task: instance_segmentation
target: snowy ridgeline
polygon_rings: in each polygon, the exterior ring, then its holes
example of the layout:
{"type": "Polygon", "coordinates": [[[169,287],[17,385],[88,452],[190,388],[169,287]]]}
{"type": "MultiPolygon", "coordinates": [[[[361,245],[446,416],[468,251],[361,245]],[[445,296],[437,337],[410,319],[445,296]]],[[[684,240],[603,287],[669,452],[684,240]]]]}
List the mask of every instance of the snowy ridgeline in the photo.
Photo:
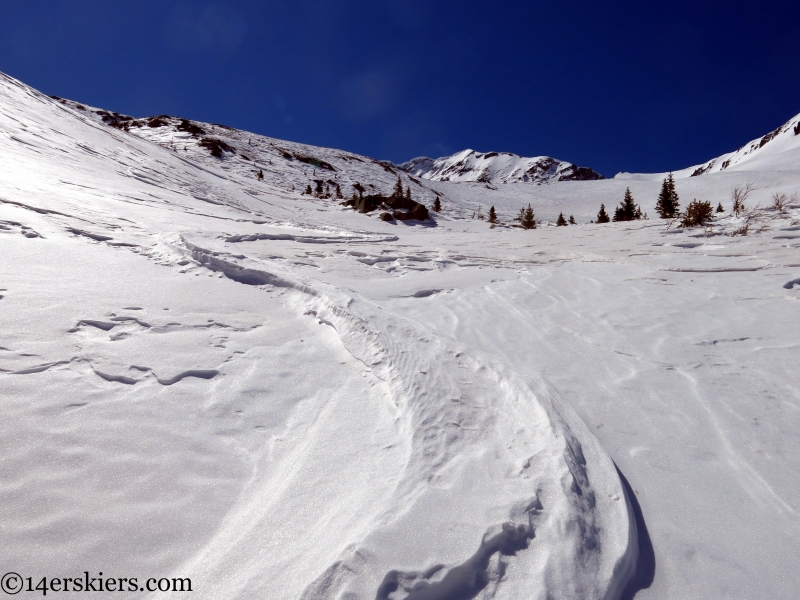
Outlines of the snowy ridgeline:
{"type": "Polygon", "coordinates": [[[524,183],[546,183],[564,181],[598,180],[604,177],[589,168],[583,167],[548,157],[525,158],[508,152],[498,152],[480,153],[468,149],[448,157],[443,157],[435,160],[425,157],[416,158],[398,166],[403,170],[419,177],[434,181],[475,182],[489,184],[524,183]]]}
{"type": "Polygon", "coordinates": [[[663,177],[550,183],[458,183],[415,178],[387,163],[171,117],[138,120],[44,96],[11,78],[0,81],[0,421],[2,541],[6,568],[26,576],[78,576],[86,570],[122,577],[190,577],[196,597],[314,599],[631,598],[796,597],[800,580],[786,558],[800,551],[797,469],[800,458],[799,321],[800,171],[783,167],[793,148],[776,154],[776,169],[736,167],[676,181],[682,208],[694,197],[726,206],[706,228],[666,227],[653,211],[663,177]],[[349,198],[356,182],[369,194],[390,194],[399,176],[416,200],[443,208],[427,222],[387,222],[340,205],[335,185],[349,198]],[[589,225],[602,202],[612,212],[628,188],[651,220],[589,225]],[[540,220],[571,213],[580,225],[525,230],[508,225],[529,202],[540,220]],[[730,187],[749,182],[753,185],[748,210],[731,216],[730,187]],[[500,223],[494,228],[471,215],[495,205],[500,223]],[[732,235],[749,217],[755,223],[749,235],[732,235]],[[322,180],[322,198],[302,193],[322,180]],[[782,209],[768,206],[776,193],[787,198],[782,209]]]}

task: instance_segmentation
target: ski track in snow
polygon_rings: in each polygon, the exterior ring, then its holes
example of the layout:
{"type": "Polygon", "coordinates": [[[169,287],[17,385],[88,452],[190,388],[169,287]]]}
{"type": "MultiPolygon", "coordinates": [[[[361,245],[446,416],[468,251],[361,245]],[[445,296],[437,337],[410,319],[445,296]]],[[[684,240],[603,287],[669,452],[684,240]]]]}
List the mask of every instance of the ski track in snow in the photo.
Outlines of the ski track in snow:
{"type": "MultiPolygon", "coordinates": [[[[198,597],[338,599],[588,598],[656,598],[723,597],[733,589],[791,598],[800,585],[778,558],[798,552],[795,468],[800,452],[792,427],[799,425],[800,386],[792,365],[797,353],[796,209],[776,218],[769,232],[745,238],[667,229],[658,221],[523,231],[463,218],[491,201],[504,221],[530,201],[542,217],[568,208],[585,222],[602,200],[610,210],[628,185],[638,197],[657,193],[658,180],[571,182],[543,186],[424,183],[413,189],[429,202],[436,193],[447,202],[436,227],[388,224],[298,193],[319,168],[304,162],[312,152],[334,166],[336,181],[371,181],[384,190],[397,176],[390,166],[352,155],[218,129],[268,172],[257,185],[251,164],[236,156],[212,157],[188,137],[157,127],[125,132],[105,126],[93,115],[3,77],[0,87],[0,240],[0,372],[5,418],[0,503],[7,563],[24,574],[101,570],[134,575],[191,577],[198,597]],[[655,572],[638,554],[649,535],[635,524],[643,518],[655,549],[655,572]],[[637,498],[629,498],[616,467],[626,475],[637,498]],[[280,152],[295,156],[278,167],[280,152]]],[[[735,182],[754,178],[762,195],[800,185],[800,172],[728,172],[681,180],[680,192],[716,199],[735,182]]]]}

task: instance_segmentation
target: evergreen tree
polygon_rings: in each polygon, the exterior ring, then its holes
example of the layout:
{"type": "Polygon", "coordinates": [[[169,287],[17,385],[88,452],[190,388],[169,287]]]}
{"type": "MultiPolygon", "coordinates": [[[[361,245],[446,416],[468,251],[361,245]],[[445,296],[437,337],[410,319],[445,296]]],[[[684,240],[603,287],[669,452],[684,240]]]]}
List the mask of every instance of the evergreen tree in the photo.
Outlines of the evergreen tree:
{"type": "Polygon", "coordinates": [[[535,229],[537,225],[535,218],[535,214],[530,204],[529,203],[527,209],[523,208],[521,209],[519,218],[522,226],[525,229],[535,229]]]}
{"type": "Polygon", "coordinates": [[[343,198],[342,192],[341,191],[340,186],[337,182],[336,187],[336,198],[341,199],[343,198]]]}
{"type": "Polygon", "coordinates": [[[601,206],[600,211],[599,211],[597,216],[596,223],[607,223],[611,220],[605,210],[604,204],[601,204],[601,206]]]}
{"type": "Polygon", "coordinates": [[[312,195],[312,189],[310,184],[308,184],[305,191],[304,190],[303,195],[312,195]]]}
{"type": "Polygon", "coordinates": [[[257,179],[260,181],[263,181],[264,177],[263,172],[264,171],[260,169],[257,175],[257,179]]]}
{"type": "Polygon", "coordinates": [[[322,188],[323,181],[321,180],[316,180],[316,185],[315,189],[314,194],[317,197],[321,197],[323,194],[323,186],[322,188]]]}
{"type": "Polygon", "coordinates": [[[616,209],[613,219],[614,222],[623,221],[640,220],[642,217],[641,208],[635,203],[629,188],[627,188],[625,194],[624,199],[616,209]]]}
{"type": "Polygon", "coordinates": [[[712,204],[708,201],[699,201],[695,198],[688,206],[686,212],[682,218],[681,225],[685,227],[702,226],[712,219],[712,204]]]}
{"type": "Polygon", "coordinates": [[[573,216],[574,215],[570,215],[569,219],[568,221],[570,225],[575,225],[577,224],[573,216]]]}
{"type": "Polygon", "coordinates": [[[491,206],[489,212],[488,219],[489,223],[494,224],[498,223],[497,222],[497,217],[496,212],[494,206],[491,206]]]}
{"type": "Polygon", "coordinates": [[[441,203],[439,197],[437,196],[434,201],[433,210],[437,213],[441,211],[441,203]]]}
{"type": "Polygon", "coordinates": [[[717,208],[716,209],[717,214],[718,213],[723,213],[724,211],[723,207],[722,206],[720,201],[717,208]]]}
{"type": "Polygon", "coordinates": [[[408,201],[412,201],[411,190],[410,183],[409,185],[405,191],[405,199],[408,201]]]}
{"type": "Polygon", "coordinates": [[[567,226],[567,222],[563,216],[563,212],[561,212],[558,217],[556,225],[559,226],[567,226]]]}
{"type": "Polygon", "coordinates": [[[668,177],[663,181],[662,188],[657,200],[656,209],[660,217],[665,219],[670,218],[674,218],[678,212],[679,204],[679,199],[675,187],[674,179],[671,172],[668,177]]]}
{"type": "Polygon", "coordinates": [[[393,191],[392,198],[396,199],[400,199],[404,197],[404,192],[402,182],[398,175],[398,179],[394,187],[393,191]]]}

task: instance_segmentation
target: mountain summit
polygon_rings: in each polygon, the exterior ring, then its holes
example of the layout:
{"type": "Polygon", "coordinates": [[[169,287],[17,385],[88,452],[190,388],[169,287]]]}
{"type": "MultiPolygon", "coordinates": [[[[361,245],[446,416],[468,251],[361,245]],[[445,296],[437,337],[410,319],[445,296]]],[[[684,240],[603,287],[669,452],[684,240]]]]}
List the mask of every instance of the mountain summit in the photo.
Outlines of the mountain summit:
{"type": "Polygon", "coordinates": [[[592,180],[605,179],[602,175],[591,169],[545,156],[526,158],[509,152],[494,152],[482,153],[467,149],[451,156],[434,159],[418,157],[397,166],[402,169],[421,178],[436,181],[496,183],[510,183],[529,182],[538,184],[559,181],[592,180]]]}

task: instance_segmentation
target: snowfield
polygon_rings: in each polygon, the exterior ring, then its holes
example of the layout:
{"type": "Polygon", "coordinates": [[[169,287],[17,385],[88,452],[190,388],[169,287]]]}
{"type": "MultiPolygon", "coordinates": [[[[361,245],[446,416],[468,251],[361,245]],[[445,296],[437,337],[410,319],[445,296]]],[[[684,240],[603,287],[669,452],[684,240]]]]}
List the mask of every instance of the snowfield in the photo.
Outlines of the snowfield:
{"type": "MultiPolygon", "coordinates": [[[[800,480],[800,199],[800,140],[776,138],[773,163],[768,156],[676,181],[683,208],[693,198],[721,202],[727,211],[706,228],[682,229],[656,218],[654,207],[661,177],[631,176],[608,180],[494,184],[415,179],[390,163],[175,118],[111,126],[98,109],[47,97],[8,76],[0,76],[0,481],[2,568],[27,577],[80,577],[84,571],[118,577],[192,578],[192,597],[353,600],[796,598],[800,592],[800,480]],[[335,186],[349,199],[357,183],[369,193],[389,193],[398,177],[429,208],[438,196],[444,209],[427,222],[381,220],[341,206],[335,186]],[[611,214],[628,186],[650,220],[590,225],[602,202],[611,214]],[[730,187],[748,182],[754,185],[751,234],[730,236],[746,218],[730,216],[730,187]],[[530,232],[511,225],[521,206],[530,203],[543,223],[530,232]],[[497,228],[471,216],[492,206],[499,212],[497,228]],[[578,226],[552,227],[559,212],[575,216],[578,226]],[[784,211],[767,208],[773,193],[787,194],[784,211]],[[301,193],[319,180],[327,199],[301,193]]],[[[132,591],[119,598],[160,595],[132,591]]]]}

